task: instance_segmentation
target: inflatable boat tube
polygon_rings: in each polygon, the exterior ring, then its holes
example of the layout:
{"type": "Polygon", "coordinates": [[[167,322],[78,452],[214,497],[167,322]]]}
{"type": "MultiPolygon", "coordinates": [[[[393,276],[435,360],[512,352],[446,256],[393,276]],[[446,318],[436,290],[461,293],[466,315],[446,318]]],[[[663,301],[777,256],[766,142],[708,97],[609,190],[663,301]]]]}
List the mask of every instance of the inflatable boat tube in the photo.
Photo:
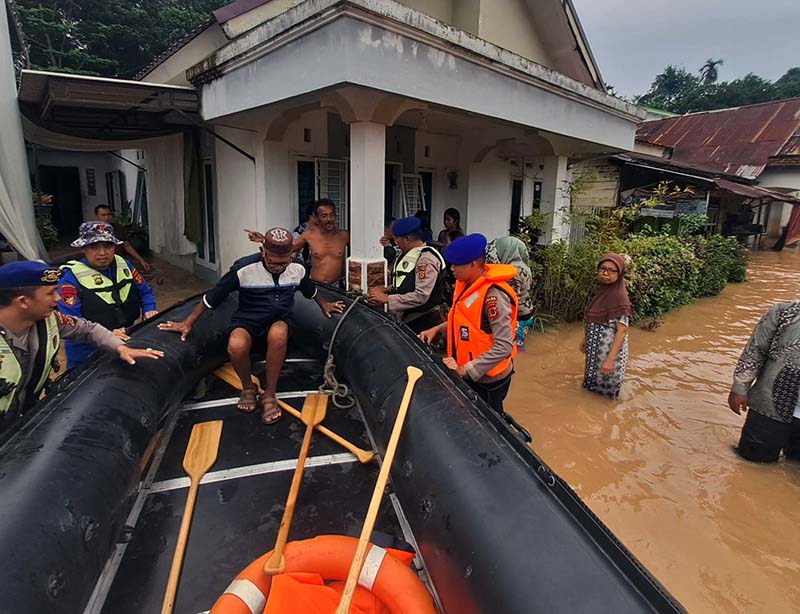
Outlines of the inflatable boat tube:
{"type": "Polygon", "coordinates": [[[79,614],[85,605],[116,541],[120,539],[155,435],[165,419],[203,376],[225,359],[226,328],[236,304],[233,299],[200,320],[188,341],[181,343],[179,335],[157,331],[157,320],[186,318],[196,304],[195,300],[162,313],[157,319],[136,326],[130,346],[162,349],[167,356],[157,361],[141,360],[133,367],[113,356],[100,353],[62,378],[30,419],[5,435],[0,450],[0,610],[1,614],[79,614]]]}
{"type": "MultiPolygon", "coordinates": [[[[356,305],[339,327],[333,349],[338,376],[354,391],[379,450],[385,447],[404,388],[406,366],[414,365],[426,372],[416,388],[392,471],[392,489],[402,506],[446,613],[492,613],[683,612],[682,608],[509,426],[445,368],[409,331],[364,305],[356,305]]],[[[163,349],[168,356],[159,361],[141,361],[133,368],[110,356],[97,356],[64,378],[26,423],[16,428],[0,447],[0,613],[81,614],[115,543],[126,538],[125,523],[158,430],[200,378],[225,360],[226,328],[236,304],[233,298],[199,320],[187,342],[156,330],[156,321],[146,322],[134,332],[132,346],[163,349]]],[[[324,357],[339,318],[326,319],[314,303],[297,297],[293,344],[324,357]]],[[[159,315],[158,320],[185,318],[198,299],[159,315]]]]}
{"type": "MultiPolygon", "coordinates": [[[[564,481],[557,477],[507,423],[436,359],[412,333],[370,308],[354,308],[340,327],[332,350],[339,377],[346,380],[358,399],[381,453],[387,441],[404,391],[406,366],[415,365],[426,373],[417,384],[391,474],[393,489],[401,503],[446,612],[481,613],[625,612],[680,612],[684,610],[580,500],[564,481]]],[[[312,302],[297,300],[296,309],[297,332],[306,347],[318,347],[326,353],[336,321],[325,318],[312,302]]]]}

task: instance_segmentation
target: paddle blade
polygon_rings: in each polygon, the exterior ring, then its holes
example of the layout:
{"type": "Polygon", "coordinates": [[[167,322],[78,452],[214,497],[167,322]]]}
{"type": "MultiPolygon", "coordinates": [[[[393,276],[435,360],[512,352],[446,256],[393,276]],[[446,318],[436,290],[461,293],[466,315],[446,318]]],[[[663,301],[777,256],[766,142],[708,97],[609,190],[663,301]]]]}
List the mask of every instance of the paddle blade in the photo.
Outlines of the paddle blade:
{"type": "Polygon", "coordinates": [[[306,396],[301,414],[301,419],[304,424],[308,426],[316,426],[324,420],[326,414],[329,395],[317,393],[311,393],[306,396]]]}
{"type": "Polygon", "coordinates": [[[207,472],[216,461],[223,423],[221,420],[198,423],[193,428],[183,462],[184,471],[193,479],[198,479],[207,472]]]}
{"type": "Polygon", "coordinates": [[[407,376],[409,382],[415,382],[422,377],[423,373],[422,369],[412,366],[407,366],[407,376]]]}

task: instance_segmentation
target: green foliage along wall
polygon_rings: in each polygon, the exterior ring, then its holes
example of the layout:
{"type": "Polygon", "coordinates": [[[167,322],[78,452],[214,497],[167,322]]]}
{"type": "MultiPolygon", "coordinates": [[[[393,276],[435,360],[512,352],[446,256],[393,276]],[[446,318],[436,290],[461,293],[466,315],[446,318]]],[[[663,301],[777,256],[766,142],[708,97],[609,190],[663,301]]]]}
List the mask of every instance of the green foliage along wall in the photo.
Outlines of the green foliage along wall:
{"type": "Polygon", "coordinates": [[[565,243],[555,243],[532,253],[535,280],[534,295],[540,313],[564,321],[576,321],[581,319],[585,308],[596,290],[596,269],[599,259],[604,253],[613,252],[625,255],[629,263],[627,286],[632,303],[635,319],[655,317],[687,304],[699,297],[719,294],[727,283],[745,281],[748,258],[734,237],[713,236],[707,239],[702,237],[650,236],[632,235],[626,238],[601,241],[595,236],[570,247],[565,243]]]}

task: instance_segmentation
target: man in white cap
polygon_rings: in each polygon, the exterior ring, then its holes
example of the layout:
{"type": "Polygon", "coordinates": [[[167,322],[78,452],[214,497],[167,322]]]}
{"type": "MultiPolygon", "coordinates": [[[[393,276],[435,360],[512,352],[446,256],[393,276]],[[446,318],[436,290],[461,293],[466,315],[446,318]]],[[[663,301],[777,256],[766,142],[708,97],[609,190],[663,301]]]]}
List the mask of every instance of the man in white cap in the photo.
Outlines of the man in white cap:
{"type": "Polygon", "coordinates": [[[284,362],[291,325],[295,291],[299,290],[305,298],[315,300],[327,316],[344,311],[343,301],[327,302],[319,295],[316,287],[308,276],[304,265],[292,259],[293,245],[291,232],[282,228],[273,228],[264,233],[260,253],[237,261],[234,265],[204,297],[186,320],[159,324],[160,330],[180,332],[182,341],[186,339],[194,324],[206,310],[218,307],[230,293],[238,290],[239,305],[229,327],[228,353],[233,367],[240,379],[243,387],[237,408],[246,414],[255,411],[258,405],[257,391],[251,379],[251,363],[250,354],[254,340],[265,338],[267,346],[265,391],[261,398],[261,421],[269,425],[280,419],[281,411],[276,401],[278,379],[284,362]]]}
{"type": "MultiPolygon", "coordinates": [[[[148,318],[157,314],[155,297],[149,285],[131,263],[115,253],[116,246],[122,243],[114,234],[112,225],[104,222],[96,221],[81,224],[78,239],[72,242],[70,246],[80,248],[84,255],[81,260],[69,262],[62,267],[64,274],[57,288],[62,299],[57,308],[62,313],[96,322],[118,334],[123,340],[127,339],[127,327],[131,326],[142,316],[148,318]]],[[[94,353],[95,348],[89,344],[69,340],[65,345],[69,369],[74,367],[94,353]]]]}

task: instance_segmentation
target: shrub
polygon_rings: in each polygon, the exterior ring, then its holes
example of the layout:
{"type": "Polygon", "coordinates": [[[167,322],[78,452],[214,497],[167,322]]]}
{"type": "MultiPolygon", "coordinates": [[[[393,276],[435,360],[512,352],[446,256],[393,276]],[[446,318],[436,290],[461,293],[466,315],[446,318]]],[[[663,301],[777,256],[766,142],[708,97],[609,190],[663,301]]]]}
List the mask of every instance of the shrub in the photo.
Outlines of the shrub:
{"type": "Polygon", "coordinates": [[[534,283],[532,295],[539,312],[563,321],[580,320],[597,287],[596,268],[599,258],[605,253],[611,251],[626,255],[629,263],[627,286],[633,307],[635,319],[656,317],[690,302],[697,297],[718,294],[728,282],[744,281],[746,273],[747,261],[735,238],[716,236],[710,238],[694,237],[690,239],[661,235],[649,236],[631,235],[626,239],[609,239],[606,233],[603,240],[596,234],[570,247],[563,242],[553,244],[532,253],[534,283]]]}
{"type": "Polygon", "coordinates": [[[701,264],[692,248],[676,237],[664,236],[644,237],[634,236],[628,240],[620,243],[617,249],[627,254],[630,258],[630,268],[627,285],[634,312],[634,318],[657,317],[668,311],[689,303],[697,296],[701,264]]]}
{"type": "Polygon", "coordinates": [[[49,249],[58,243],[58,232],[49,215],[41,214],[36,214],[35,219],[37,230],[46,249],[49,249]]]}
{"type": "Polygon", "coordinates": [[[735,237],[725,237],[716,235],[706,239],[699,238],[694,240],[694,251],[702,263],[699,280],[698,296],[711,296],[719,294],[728,282],[741,282],[746,279],[747,259],[745,254],[735,237]]]}
{"type": "Polygon", "coordinates": [[[566,242],[558,242],[532,253],[532,261],[539,266],[540,275],[536,275],[533,296],[538,302],[542,313],[567,321],[572,321],[580,319],[586,306],[596,290],[596,268],[598,260],[604,251],[600,243],[588,240],[578,243],[571,247],[566,242]]]}

